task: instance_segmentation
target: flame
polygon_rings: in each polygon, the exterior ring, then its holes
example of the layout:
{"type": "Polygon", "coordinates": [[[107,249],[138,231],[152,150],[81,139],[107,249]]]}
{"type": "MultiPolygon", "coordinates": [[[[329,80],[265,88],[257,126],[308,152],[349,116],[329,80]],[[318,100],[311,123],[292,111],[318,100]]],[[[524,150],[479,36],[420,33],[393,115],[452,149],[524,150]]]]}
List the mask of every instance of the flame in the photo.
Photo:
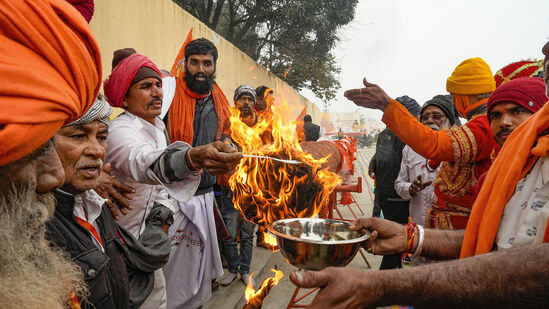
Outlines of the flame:
{"type": "Polygon", "coordinates": [[[264,232],[263,233],[263,239],[264,241],[272,252],[276,252],[279,251],[279,250],[276,238],[272,235],[270,233],[264,232]]]}
{"type": "Polygon", "coordinates": [[[282,219],[312,217],[316,216],[334,188],[341,182],[336,174],[320,167],[328,158],[317,160],[311,155],[303,151],[296,136],[296,123],[294,114],[290,112],[287,102],[283,100],[283,106],[271,105],[272,113],[268,117],[260,116],[258,123],[251,128],[238,119],[240,112],[234,107],[231,111],[231,137],[242,149],[242,153],[275,157],[284,159],[299,160],[303,164],[295,165],[282,163],[271,160],[244,157],[229,180],[229,184],[233,193],[233,203],[246,219],[260,225],[267,225],[282,219]],[[264,145],[262,138],[269,131],[272,136],[272,143],[264,145]],[[283,125],[283,115],[292,120],[283,125]]]}
{"type": "Polygon", "coordinates": [[[276,269],[271,269],[272,272],[274,272],[274,277],[270,277],[264,280],[258,290],[255,290],[252,284],[252,277],[254,273],[250,274],[250,279],[248,282],[245,292],[245,298],[249,307],[254,308],[260,308],[263,303],[263,301],[269,292],[272,287],[278,284],[279,280],[284,277],[283,272],[276,269]]]}

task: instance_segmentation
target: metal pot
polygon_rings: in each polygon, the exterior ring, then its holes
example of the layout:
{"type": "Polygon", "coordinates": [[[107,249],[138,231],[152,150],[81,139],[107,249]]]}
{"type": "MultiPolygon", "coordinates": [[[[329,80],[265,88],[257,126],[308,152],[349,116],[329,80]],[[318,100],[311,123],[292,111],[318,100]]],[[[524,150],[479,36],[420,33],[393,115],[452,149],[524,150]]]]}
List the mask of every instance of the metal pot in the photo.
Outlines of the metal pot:
{"type": "Polygon", "coordinates": [[[287,261],[291,264],[302,269],[313,270],[320,270],[329,266],[345,266],[353,259],[357,252],[361,243],[369,239],[370,233],[364,230],[356,231],[349,230],[351,223],[346,221],[315,218],[296,218],[294,219],[286,219],[277,221],[268,226],[268,231],[275,236],[280,250],[287,261]]]}

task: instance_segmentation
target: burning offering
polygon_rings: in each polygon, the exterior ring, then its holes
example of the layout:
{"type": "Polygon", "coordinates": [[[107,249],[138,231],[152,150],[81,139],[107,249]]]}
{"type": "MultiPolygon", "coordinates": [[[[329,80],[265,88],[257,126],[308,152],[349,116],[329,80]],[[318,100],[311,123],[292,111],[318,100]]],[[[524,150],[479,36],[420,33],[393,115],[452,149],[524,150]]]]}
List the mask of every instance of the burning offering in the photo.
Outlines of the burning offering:
{"type": "Polygon", "coordinates": [[[263,119],[254,126],[250,127],[239,120],[239,112],[236,108],[232,110],[231,123],[232,138],[242,149],[243,153],[247,154],[273,157],[286,160],[299,160],[302,164],[290,164],[268,159],[249,157],[245,157],[236,168],[236,172],[230,178],[229,183],[234,196],[233,201],[235,206],[243,215],[246,219],[254,223],[265,226],[281,219],[292,218],[310,218],[318,214],[322,206],[333,190],[340,182],[338,175],[321,166],[328,158],[315,159],[312,155],[302,150],[297,138],[295,121],[283,126],[282,115],[288,114],[286,104],[281,107],[272,106],[273,116],[271,122],[263,119]],[[272,136],[273,143],[264,145],[262,138],[268,130],[272,136]]]}
{"type": "MultiPolygon", "coordinates": [[[[252,281],[250,279],[245,291],[245,298],[247,302],[243,309],[257,309],[261,307],[265,298],[268,294],[273,286],[277,285],[280,279],[284,276],[282,272],[275,269],[270,269],[275,273],[274,277],[271,277],[264,280],[258,290],[255,290],[251,283],[252,281]]],[[[253,272],[250,276],[253,276],[253,272]]]]}

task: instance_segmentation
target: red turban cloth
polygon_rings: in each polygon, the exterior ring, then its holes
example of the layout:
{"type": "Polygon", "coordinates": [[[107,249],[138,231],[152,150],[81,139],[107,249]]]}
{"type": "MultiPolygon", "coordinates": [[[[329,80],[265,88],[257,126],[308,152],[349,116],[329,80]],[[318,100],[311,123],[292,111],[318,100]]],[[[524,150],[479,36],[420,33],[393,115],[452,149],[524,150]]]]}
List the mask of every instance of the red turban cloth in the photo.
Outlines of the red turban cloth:
{"type": "Polygon", "coordinates": [[[160,77],[162,75],[157,67],[150,59],[143,55],[136,53],[134,53],[121,61],[113,70],[111,74],[104,83],[104,87],[105,95],[110,105],[114,107],[122,108],[122,103],[127,92],[132,83],[133,80],[140,68],[144,67],[148,67],[154,70],[160,77]]]}
{"type": "Polygon", "coordinates": [[[94,12],[94,1],[92,0],[68,0],[66,1],[70,3],[78,10],[88,23],[90,22],[93,16],[94,12]]]}
{"type": "Polygon", "coordinates": [[[65,124],[74,121],[91,107],[99,90],[101,77],[101,64],[99,48],[89,26],[81,15],[67,2],[60,0],[1,0],[0,5],[0,75],[2,79],[0,86],[0,166],[13,162],[29,154],[47,141],[65,124]]]}

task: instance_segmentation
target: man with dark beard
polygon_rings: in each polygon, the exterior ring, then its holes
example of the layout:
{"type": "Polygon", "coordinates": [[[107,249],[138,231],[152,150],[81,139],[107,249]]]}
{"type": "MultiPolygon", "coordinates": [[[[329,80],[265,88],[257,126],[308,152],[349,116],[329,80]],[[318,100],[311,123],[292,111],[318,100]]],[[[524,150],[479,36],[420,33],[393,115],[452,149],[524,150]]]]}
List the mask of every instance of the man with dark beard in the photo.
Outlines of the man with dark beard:
{"type": "Polygon", "coordinates": [[[83,287],[78,269],[56,250],[51,250],[44,236],[46,220],[52,215],[55,206],[53,198],[48,192],[62,184],[65,175],[51,138],[65,123],[72,122],[89,109],[98,91],[101,74],[101,65],[99,49],[88,25],[81,15],[65,1],[49,0],[4,0],[0,6],[0,74],[4,77],[0,89],[0,205],[0,308],[66,308],[70,299],[74,301],[74,293],[81,294],[83,287]]]}
{"type": "MultiPolygon", "coordinates": [[[[176,90],[173,98],[166,97],[163,104],[172,103],[165,119],[170,142],[183,141],[194,147],[208,144],[217,141],[230,140],[230,119],[229,104],[223,92],[215,82],[216,63],[218,56],[217,48],[208,39],[200,38],[189,42],[184,50],[184,74],[179,75],[176,80],[176,90]]],[[[215,230],[213,186],[218,179],[207,171],[202,171],[200,183],[193,198],[189,201],[179,205],[185,216],[184,221],[189,221],[184,228],[177,228],[171,236],[175,239],[190,240],[190,246],[217,248],[210,253],[197,255],[189,252],[188,245],[183,243],[173,248],[168,265],[164,268],[166,279],[168,302],[167,308],[197,308],[206,302],[211,296],[211,281],[223,274],[215,230]],[[201,216],[193,209],[205,209],[201,216]]],[[[173,225],[179,225],[177,216],[173,225]]]]}

